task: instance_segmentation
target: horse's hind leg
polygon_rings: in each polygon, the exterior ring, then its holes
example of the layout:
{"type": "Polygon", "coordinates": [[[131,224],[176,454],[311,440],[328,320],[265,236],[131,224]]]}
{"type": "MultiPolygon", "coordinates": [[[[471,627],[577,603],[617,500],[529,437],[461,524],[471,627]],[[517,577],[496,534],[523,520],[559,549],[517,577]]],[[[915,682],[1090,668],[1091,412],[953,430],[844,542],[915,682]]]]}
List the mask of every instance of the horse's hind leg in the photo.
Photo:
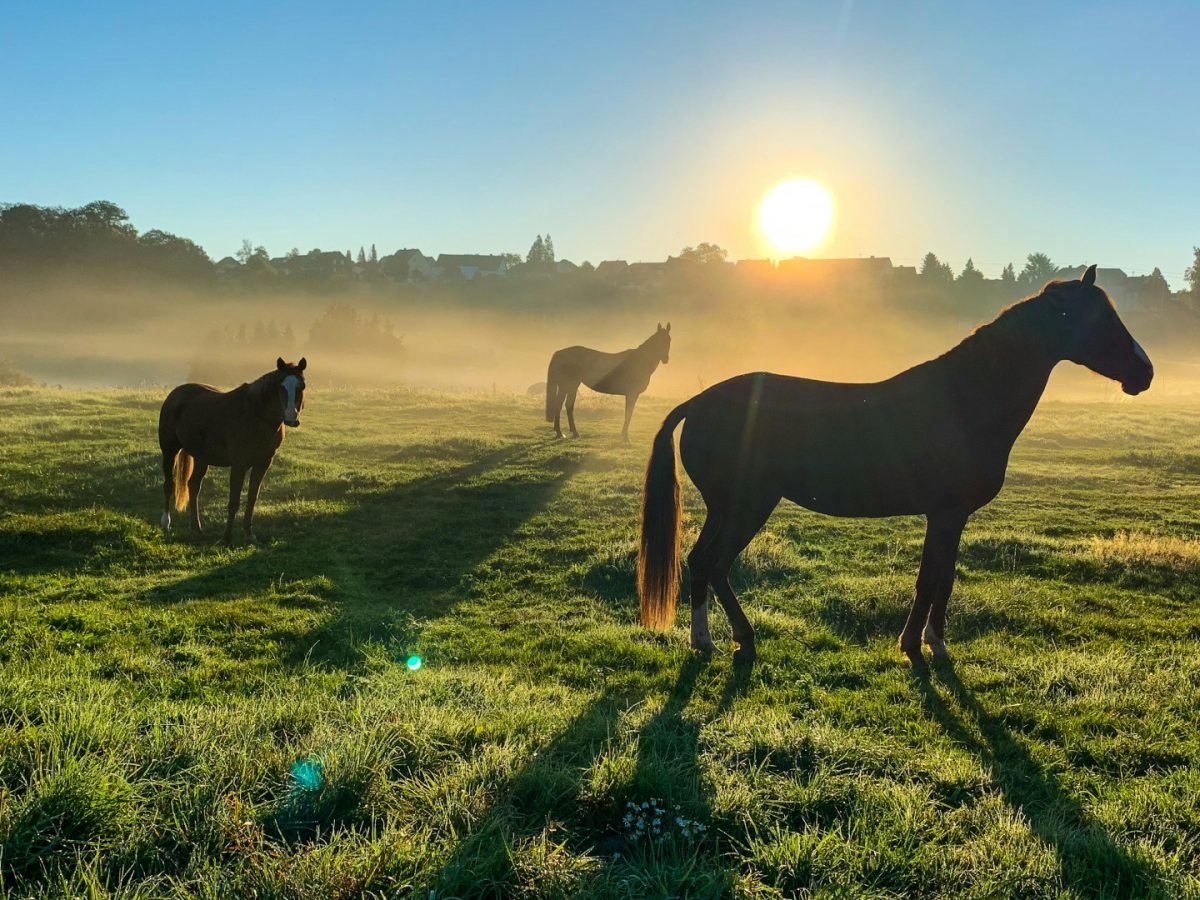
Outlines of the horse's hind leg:
{"type": "Polygon", "coordinates": [[[711,575],[711,584],[730,622],[734,640],[740,645],[734,656],[735,663],[749,663],[756,657],[755,633],[744,612],[729,581],[729,574],[734,562],[767,521],[780,499],[776,496],[740,505],[739,509],[732,511],[722,526],[714,544],[716,558],[711,575]]]}
{"type": "Polygon", "coordinates": [[[576,428],[573,412],[579,387],[579,383],[574,383],[566,393],[565,401],[569,427],[571,433],[573,437],[580,437],[576,428]]]}
{"type": "Polygon", "coordinates": [[[208,464],[196,458],[192,473],[188,483],[190,512],[193,526],[196,532],[202,532],[202,528],[199,510],[199,499],[203,480],[208,469],[208,464]]]}
{"type": "Polygon", "coordinates": [[[561,382],[555,384],[556,395],[553,401],[553,422],[556,435],[559,439],[563,437],[563,433],[561,427],[561,414],[564,401],[566,400],[567,394],[563,388],[561,382]]]}
{"type": "Polygon", "coordinates": [[[710,509],[695,545],[688,556],[688,567],[690,582],[691,610],[691,645],[693,649],[709,654],[715,650],[709,627],[709,616],[708,591],[713,561],[713,546],[720,529],[720,515],[710,509]]]}
{"type": "Polygon", "coordinates": [[[169,533],[171,522],[170,512],[174,496],[174,467],[175,459],[181,447],[177,445],[173,447],[169,446],[162,446],[162,464],[164,479],[163,485],[164,509],[160,520],[160,524],[164,537],[169,533]]]}
{"type": "Polygon", "coordinates": [[[949,660],[944,641],[945,609],[953,587],[954,573],[961,535],[966,523],[967,514],[954,512],[927,516],[927,529],[914,600],[908,619],[899,639],[900,650],[908,657],[915,671],[924,671],[927,667],[921,652],[922,632],[936,660],[949,660]]]}

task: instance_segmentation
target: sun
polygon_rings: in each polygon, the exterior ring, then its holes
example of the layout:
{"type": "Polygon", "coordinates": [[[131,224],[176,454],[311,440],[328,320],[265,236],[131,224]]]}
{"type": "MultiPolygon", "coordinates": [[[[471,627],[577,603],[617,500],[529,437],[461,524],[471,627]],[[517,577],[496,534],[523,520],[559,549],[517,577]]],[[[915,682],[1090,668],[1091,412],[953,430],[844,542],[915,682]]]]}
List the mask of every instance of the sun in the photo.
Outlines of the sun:
{"type": "Polygon", "coordinates": [[[773,250],[781,254],[794,254],[811,250],[820,244],[829,232],[834,212],[833,198],[823,185],[812,179],[798,178],[783,181],[770,190],[760,204],[758,214],[759,228],[773,250]]]}

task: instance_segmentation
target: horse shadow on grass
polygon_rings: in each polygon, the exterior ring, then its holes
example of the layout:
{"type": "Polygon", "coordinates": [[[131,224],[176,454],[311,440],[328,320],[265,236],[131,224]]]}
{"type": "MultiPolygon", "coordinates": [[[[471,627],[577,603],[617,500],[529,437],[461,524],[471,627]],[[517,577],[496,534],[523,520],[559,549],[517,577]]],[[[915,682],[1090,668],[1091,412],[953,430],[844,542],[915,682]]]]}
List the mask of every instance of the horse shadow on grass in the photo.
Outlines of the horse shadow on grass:
{"type": "Polygon", "coordinates": [[[944,698],[930,678],[915,678],[926,715],[939,724],[954,742],[977,757],[1007,804],[1025,817],[1034,835],[1056,853],[1063,884],[1069,892],[1087,896],[1142,897],[1165,897],[1171,894],[1157,872],[1116,843],[1102,825],[1058,781],[1006,727],[1000,719],[986,710],[950,665],[936,667],[932,678],[941,683],[951,700],[960,708],[961,714],[944,698]]]}
{"type": "MultiPolygon", "coordinates": [[[[582,801],[588,771],[611,743],[621,717],[642,702],[646,691],[606,690],[588,704],[571,722],[514,774],[430,879],[428,887],[440,896],[509,896],[521,889],[512,851],[542,834],[579,852],[587,852],[620,866],[623,859],[636,859],[647,839],[636,837],[624,818],[630,806],[659,800],[664,811],[664,841],[681,841],[676,815],[707,824],[712,809],[699,764],[701,722],[684,716],[711,661],[706,656],[688,654],[659,709],[639,728],[636,763],[631,777],[611,801],[582,801]]],[[[716,828],[707,827],[703,835],[692,834],[693,845],[676,848],[678,866],[673,870],[661,851],[646,851],[657,861],[660,874],[695,881],[673,885],[687,896],[728,896],[732,888],[731,871],[696,873],[695,860],[715,857],[716,828]]],[[[747,689],[751,679],[751,665],[733,666],[711,718],[722,716],[747,689]]]]}
{"type": "Polygon", "coordinates": [[[285,537],[197,573],[149,590],[140,598],[147,604],[170,604],[195,600],[207,601],[268,594],[281,578],[317,583],[322,605],[332,608],[332,615],[310,629],[282,643],[281,658],[291,665],[318,664],[352,671],[366,663],[364,651],[371,644],[406,646],[416,637],[419,622],[444,617],[471,595],[468,576],[531,519],[548,506],[580,464],[580,455],[536,447],[498,449],[464,465],[367,494],[334,512],[284,517],[277,522],[285,537]]]}

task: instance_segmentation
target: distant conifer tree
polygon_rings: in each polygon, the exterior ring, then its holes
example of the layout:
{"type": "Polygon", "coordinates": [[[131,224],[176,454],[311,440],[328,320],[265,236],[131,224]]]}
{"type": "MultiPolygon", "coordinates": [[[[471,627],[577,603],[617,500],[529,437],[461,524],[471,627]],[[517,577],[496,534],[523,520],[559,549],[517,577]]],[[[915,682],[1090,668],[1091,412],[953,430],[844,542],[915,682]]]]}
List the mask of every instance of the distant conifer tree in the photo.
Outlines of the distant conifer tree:
{"type": "Polygon", "coordinates": [[[532,264],[538,264],[545,261],[545,246],[542,236],[539,234],[532,245],[526,258],[526,262],[532,264]]]}

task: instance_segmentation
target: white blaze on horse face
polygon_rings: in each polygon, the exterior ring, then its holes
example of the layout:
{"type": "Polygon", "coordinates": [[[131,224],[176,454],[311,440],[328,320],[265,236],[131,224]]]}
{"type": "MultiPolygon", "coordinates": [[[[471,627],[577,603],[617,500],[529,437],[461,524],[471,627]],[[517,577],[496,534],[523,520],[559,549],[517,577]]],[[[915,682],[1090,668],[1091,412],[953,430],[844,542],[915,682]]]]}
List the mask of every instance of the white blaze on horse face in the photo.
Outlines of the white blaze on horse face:
{"type": "Polygon", "coordinates": [[[1134,352],[1136,357],[1147,366],[1151,373],[1153,373],[1153,364],[1139,342],[1135,339],[1133,339],[1134,352]]]}
{"type": "Polygon", "coordinates": [[[281,382],[286,392],[287,398],[284,416],[285,422],[292,424],[298,422],[298,413],[296,401],[296,390],[299,384],[299,379],[293,375],[289,375],[281,382]]]}

